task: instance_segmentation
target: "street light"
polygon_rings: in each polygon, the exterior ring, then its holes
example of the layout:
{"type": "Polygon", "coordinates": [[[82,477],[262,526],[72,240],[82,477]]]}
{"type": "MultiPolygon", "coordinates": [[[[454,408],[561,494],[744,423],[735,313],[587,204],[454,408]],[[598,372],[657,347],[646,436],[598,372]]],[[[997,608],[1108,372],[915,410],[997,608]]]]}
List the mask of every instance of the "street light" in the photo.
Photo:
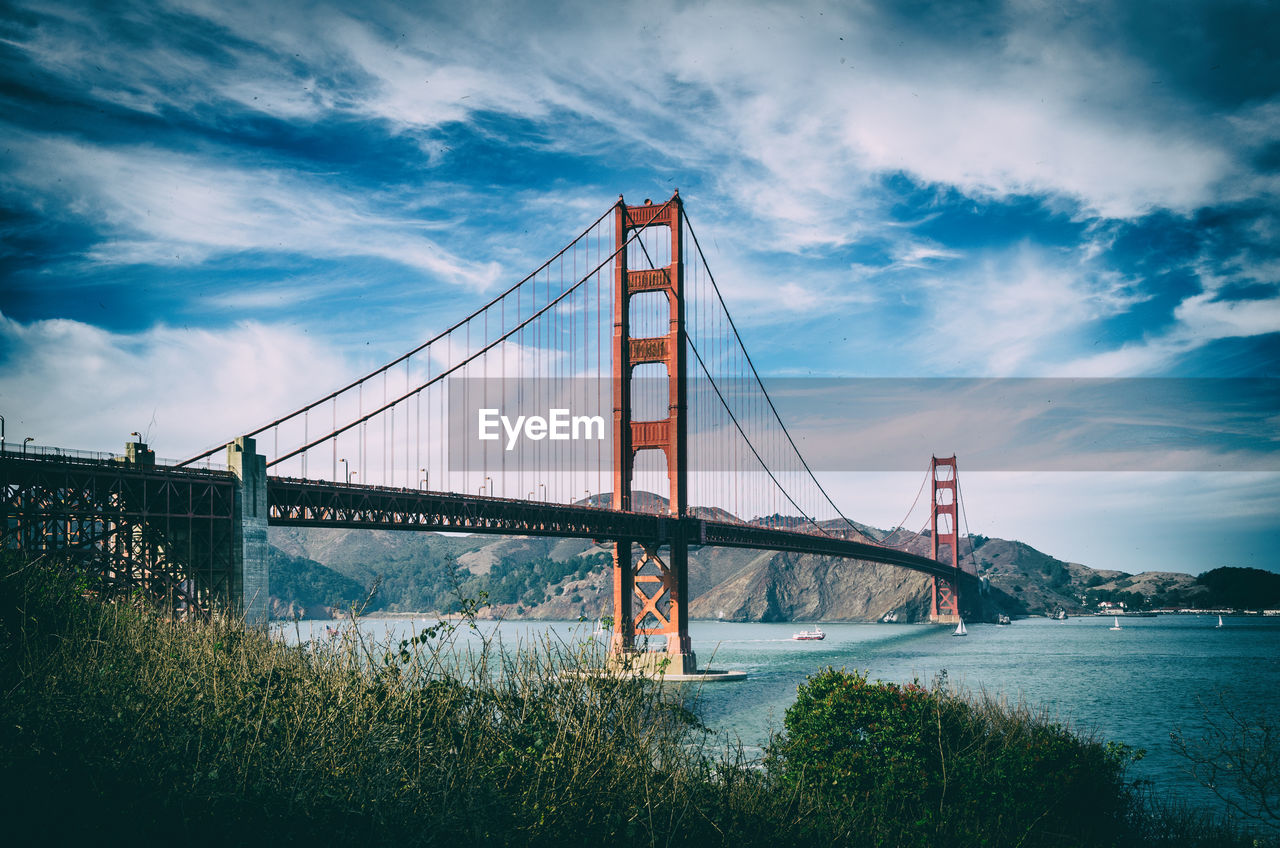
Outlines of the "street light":
{"type": "Polygon", "coordinates": [[[345,481],[348,485],[350,482],[350,474],[348,462],[344,457],[341,459],[337,460],[344,465],[344,475],[345,481]]]}
{"type": "Polygon", "coordinates": [[[541,498],[545,503],[546,497],[545,488],[546,488],[544,483],[539,483],[538,485],[540,490],[541,498]]]}
{"type": "Polygon", "coordinates": [[[34,437],[29,436],[24,438],[22,449],[22,454],[25,455],[26,449],[27,444],[34,441],[34,437]]]}
{"type": "Polygon", "coordinates": [[[347,481],[349,485],[351,482],[351,478],[358,476],[358,471],[351,471],[348,476],[348,480],[347,481]]]}
{"type": "Polygon", "coordinates": [[[130,433],[130,437],[136,437],[137,441],[141,443],[142,439],[141,434],[135,431],[130,433]]]}
{"type": "Polygon", "coordinates": [[[486,484],[489,490],[490,497],[494,496],[493,495],[493,490],[492,481],[491,477],[487,476],[485,478],[486,484]]]}
{"type": "Polygon", "coordinates": [[[420,487],[425,490],[429,490],[429,471],[424,468],[420,468],[419,471],[425,477],[420,482],[420,487]]]}
{"type": "Polygon", "coordinates": [[[584,490],[585,496],[585,505],[590,507],[591,503],[591,494],[590,490],[584,490]]]}
{"type": "Polygon", "coordinates": [[[5,418],[0,414],[0,453],[3,453],[4,449],[5,439],[4,433],[5,427],[5,418]]]}

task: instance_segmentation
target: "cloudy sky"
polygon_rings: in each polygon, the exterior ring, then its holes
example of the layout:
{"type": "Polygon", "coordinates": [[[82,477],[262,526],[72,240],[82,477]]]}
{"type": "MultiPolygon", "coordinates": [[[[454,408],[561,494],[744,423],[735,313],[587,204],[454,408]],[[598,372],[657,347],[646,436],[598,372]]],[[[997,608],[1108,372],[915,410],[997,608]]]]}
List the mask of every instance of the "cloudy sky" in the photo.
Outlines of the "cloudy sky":
{"type": "MultiPolygon", "coordinates": [[[[752,354],[768,377],[1161,378],[1280,379],[1280,10],[1269,2],[1190,2],[463,4],[156,2],[10,2],[0,5],[0,397],[8,439],[109,451],[140,430],[163,456],[181,456],[268,419],[413,346],[535,267],[617,198],[666,198],[677,185],[752,354]]],[[[1280,569],[1280,478],[1274,463],[1153,471],[986,471],[963,478],[974,531],[1026,540],[1057,556],[1105,568],[1197,571],[1224,564],[1280,569]]],[[[889,526],[913,495],[917,474],[830,474],[827,480],[856,519],[889,526]]]]}

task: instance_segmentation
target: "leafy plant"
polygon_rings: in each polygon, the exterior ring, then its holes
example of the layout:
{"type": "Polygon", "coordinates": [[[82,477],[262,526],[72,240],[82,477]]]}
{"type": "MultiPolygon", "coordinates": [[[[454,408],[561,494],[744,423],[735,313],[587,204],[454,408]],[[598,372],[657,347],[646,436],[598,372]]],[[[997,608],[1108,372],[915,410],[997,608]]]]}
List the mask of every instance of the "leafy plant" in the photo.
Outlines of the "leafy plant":
{"type": "Polygon", "coordinates": [[[1170,734],[1175,748],[1186,760],[1190,773],[1239,815],[1275,833],[1280,833],[1280,715],[1273,705],[1266,705],[1258,716],[1246,716],[1221,692],[1215,702],[1204,708],[1204,729],[1200,734],[1189,736],[1178,728],[1170,734]]]}
{"type": "Polygon", "coordinates": [[[869,681],[865,674],[829,668],[809,677],[784,719],[785,733],[769,749],[769,769],[781,779],[816,795],[848,832],[876,832],[889,844],[909,845],[970,844],[1106,844],[1107,834],[1121,832],[1134,800],[1124,769],[1139,755],[1124,746],[1085,739],[1021,705],[1010,705],[985,697],[972,699],[950,690],[943,677],[930,687],[869,681]]]}

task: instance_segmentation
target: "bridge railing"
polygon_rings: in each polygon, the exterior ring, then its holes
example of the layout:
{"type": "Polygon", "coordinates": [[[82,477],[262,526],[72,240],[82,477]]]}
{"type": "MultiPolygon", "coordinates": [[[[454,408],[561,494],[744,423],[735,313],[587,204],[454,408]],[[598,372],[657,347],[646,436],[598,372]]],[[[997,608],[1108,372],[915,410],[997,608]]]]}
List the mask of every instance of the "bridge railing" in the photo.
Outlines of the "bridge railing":
{"type": "MultiPolygon", "coordinates": [[[[110,462],[125,463],[129,461],[127,455],[111,452],[77,450],[55,446],[30,444],[22,445],[6,441],[0,448],[0,458],[22,458],[32,460],[94,465],[110,462]]],[[[227,474],[229,470],[225,463],[217,463],[206,458],[197,463],[183,466],[180,470],[184,472],[211,472],[221,476],[227,474]]],[[[180,460],[165,458],[156,458],[152,464],[156,467],[174,467],[179,465],[180,460]]]]}

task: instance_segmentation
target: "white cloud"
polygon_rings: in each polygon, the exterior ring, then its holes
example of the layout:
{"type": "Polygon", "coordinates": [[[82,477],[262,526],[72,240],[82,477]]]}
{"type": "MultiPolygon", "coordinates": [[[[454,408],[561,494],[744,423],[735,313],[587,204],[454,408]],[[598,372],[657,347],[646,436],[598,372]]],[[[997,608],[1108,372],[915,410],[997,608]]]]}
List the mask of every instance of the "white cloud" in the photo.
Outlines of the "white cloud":
{"type": "MultiPolygon", "coordinates": [[[[1252,106],[1236,114],[1200,115],[1152,85],[1155,69],[1097,38],[1087,24],[1036,4],[1010,4],[994,22],[999,38],[933,40],[870,5],[828,9],[822,4],[749,4],[713,0],[694,4],[661,3],[620,9],[567,5],[534,11],[514,7],[418,13],[375,7],[362,19],[339,8],[192,2],[175,4],[267,49],[259,52],[228,38],[222,57],[209,58],[156,42],[117,52],[37,35],[25,48],[45,65],[84,79],[107,76],[99,90],[153,111],[163,104],[192,109],[216,95],[291,121],[341,113],[376,117],[406,131],[428,130],[487,110],[540,120],[558,109],[572,111],[695,168],[718,162],[722,190],[778,228],[780,238],[795,246],[845,242],[858,233],[862,197],[877,174],[900,171],[979,196],[1040,192],[1070,196],[1098,215],[1129,217],[1156,206],[1184,210],[1203,204],[1244,167],[1234,146],[1275,132],[1278,110],[1252,106]]],[[[99,25],[83,13],[63,11],[92,38],[99,25]]],[[[556,139],[553,131],[547,144],[581,148],[582,139],[556,139]]]]}
{"type": "Polygon", "coordinates": [[[322,394],[351,370],[329,348],[296,331],[255,323],[244,323],[220,332],[159,326],[137,334],[113,333],[72,320],[47,320],[24,324],[0,315],[0,345],[6,352],[5,368],[0,369],[0,393],[11,437],[34,436],[38,444],[86,450],[120,451],[132,431],[144,432],[161,457],[178,459],[234,437],[322,394]]]}
{"type": "MultiPolygon", "coordinates": [[[[1258,108],[1205,119],[1151,87],[1153,71],[1132,56],[1102,45],[1090,30],[1038,7],[1009,6],[997,25],[1006,28],[1000,40],[928,42],[870,6],[831,10],[820,5],[705,3],[612,9],[566,6],[530,14],[514,7],[449,17],[382,10],[366,21],[332,8],[275,10],[276,26],[264,26],[257,12],[226,4],[187,4],[190,9],[280,53],[274,68],[258,55],[235,51],[236,68],[213,73],[213,85],[221,95],[284,118],[317,117],[333,110],[379,118],[404,131],[424,131],[487,111],[539,120],[559,109],[579,114],[693,169],[715,167],[719,186],[736,204],[776,226],[778,243],[796,247],[849,242],[867,225],[858,219],[877,174],[901,171],[981,197],[1041,192],[1073,198],[1096,215],[1130,217],[1156,206],[1186,211],[1208,201],[1242,166],[1232,148],[1244,137],[1257,138],[1259,122],[1274,130],[1276,116],[1258,108]],[[283,57],[298,54],[322,79],[285,73],[283,57]]],[[[187,68],[184,78],[199,78],[198,61],[155,54],[148,66],[187,68]]],[[[557,139],[553,131],[545,143],[580,150],[585,139],[557,139]]]]}
{"type": "Polygon", "coordinates": [[[502,270],[496,262],[472,261],[441,248],[424,233],[430,227],[423,221],[380,213],[376,199],[349,193],[306,175],[265,167],[244,166],[142,146],[105,149],[62,139],[23,138],[12,144],[18,165],[9,177],[22,190],[62,201],[63,208],[104,228],[107,238],[86,258],[104,264],[192,265],[216,255],[246,251],[288,252],[330,257],[361,256],[384,258],[426,273],[443,282],[484,290],[496,282],[502,270]]]}
{"type": "Polygon", "coordinates": [[[1200,267],[1198,275],[1206,290],[1182,300],[1173,310],[1174,322],[1167,329],[1126,344],[1115,350],[1074,359],[1062,364],[1055,372],[1062,376],[1125,376],[1158,373],[1180,357],[1211,342],[1226,339],[1255,337],[1280,332],[1280,299],[1218,300],[1224,287],[1242,277],[1280,283],[1280,266],[1273,262],[1268,264],[1253,265],[1242,275],[1219,275],[1206,265],[1200,267]]]}
{"type": "Polygon", "coordinates": [[[1011,250],[991,253],[970,267],[934,272],[923,279],[924,321],[927,335],[919,342],[932,373],[992,376],[1037,376],[1054,369],[1056,351],[1075,346],[1078,334],[1090,323],[1122,313],[1147,296],[1135,293],[1133,283],[1116,273],[1089,266],[1087,251],[1076,253],[1048,250],[1026,243],[1011,250]]]}

